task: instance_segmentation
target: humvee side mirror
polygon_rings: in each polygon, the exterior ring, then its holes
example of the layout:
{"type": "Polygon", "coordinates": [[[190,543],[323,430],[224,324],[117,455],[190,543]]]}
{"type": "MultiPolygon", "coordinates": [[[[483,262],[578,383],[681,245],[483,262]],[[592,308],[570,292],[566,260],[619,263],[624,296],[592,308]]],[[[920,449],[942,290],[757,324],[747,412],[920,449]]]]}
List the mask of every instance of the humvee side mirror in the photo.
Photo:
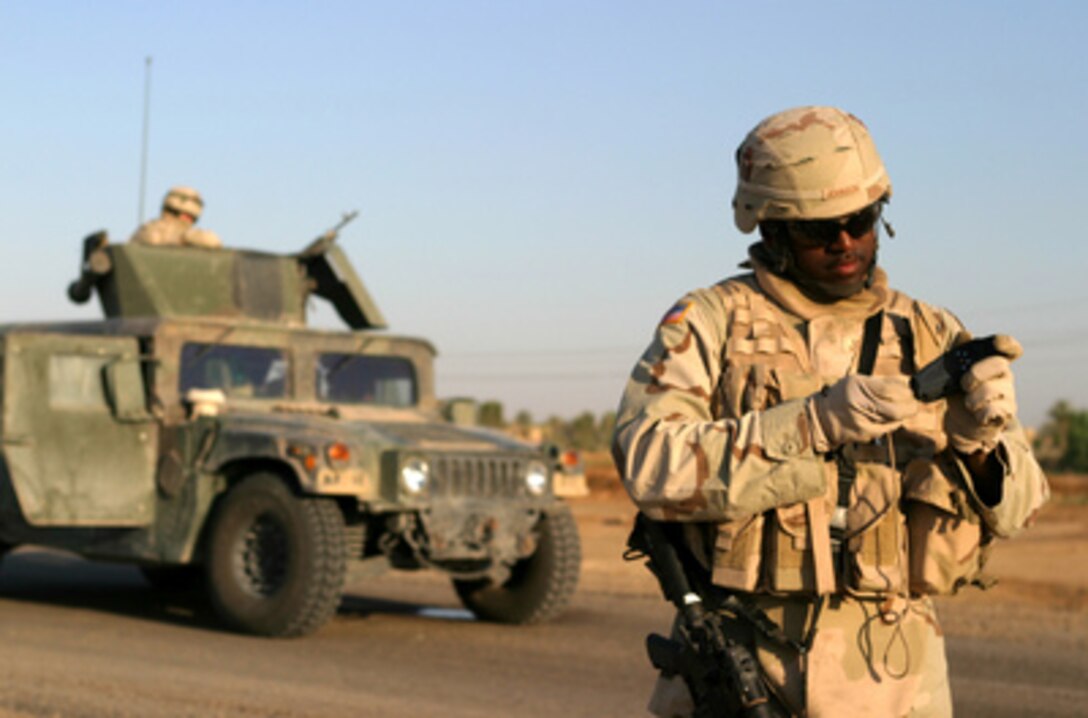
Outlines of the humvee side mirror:
{"type": "Polygon", "coordinates": [[[137,422],[148,421],[152,418],[147,408],[141,364],[139,358],[120,358],[104,366],[103,373],[105,391],[115,418],[122,422],[137,422]]]}

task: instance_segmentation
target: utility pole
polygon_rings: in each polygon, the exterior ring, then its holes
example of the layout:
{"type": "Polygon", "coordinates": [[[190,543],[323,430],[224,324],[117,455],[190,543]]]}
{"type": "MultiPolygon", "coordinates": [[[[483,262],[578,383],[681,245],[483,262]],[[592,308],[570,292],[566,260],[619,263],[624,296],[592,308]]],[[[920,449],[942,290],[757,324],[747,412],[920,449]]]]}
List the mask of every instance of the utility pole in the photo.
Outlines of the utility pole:
{"type": "Polygon", "coordinates": [[[137,226],[143,225],[145,216],[144,211],[145,203],[149,126],[150,104],[151,72],[152,56],[147,56],[145,60],[145,79],[142,138],[139,195],[139,205],[137,226]]]}

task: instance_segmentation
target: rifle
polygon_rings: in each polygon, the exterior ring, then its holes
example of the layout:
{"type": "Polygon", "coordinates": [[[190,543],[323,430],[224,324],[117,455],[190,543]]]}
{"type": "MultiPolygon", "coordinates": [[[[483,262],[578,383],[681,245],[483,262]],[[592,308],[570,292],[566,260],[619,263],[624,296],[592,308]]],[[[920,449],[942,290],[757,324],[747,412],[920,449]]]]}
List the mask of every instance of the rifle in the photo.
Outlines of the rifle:
{"type": "Polygon", "coordinates": [[[313,240],[303,251],[299,253],[299,256],[305,258],[317,256],[326,253],[338,237],[340,230],[357,217],[358,210],[343,213],[340,221],[313,240]]]}
{"type": "Polygon", "coordinates": [[[627,561],[646,556],[648,567],[658,580],[666,599],[675,605],[679,613],[678,640],[655,634],[647,636],[646,646],[651,662],[666,677],[681,676],[692,694],[696,718],[780,718],[783,714],[772,704],[756,658],[747,646],[730,635],[730,624],[746,623],[775,640],[801,647],[786,639],[782,631],[761,612],[744,606],[735,595],[728,596],[713,611],[704,604],[705,587],[693,587],[693,582],[699,582],[695,571],[687,571],[678,550],[678,542],[667,534],[676,527],[651,520],[645,514],[639,513],[628,541],[627,561]]]}

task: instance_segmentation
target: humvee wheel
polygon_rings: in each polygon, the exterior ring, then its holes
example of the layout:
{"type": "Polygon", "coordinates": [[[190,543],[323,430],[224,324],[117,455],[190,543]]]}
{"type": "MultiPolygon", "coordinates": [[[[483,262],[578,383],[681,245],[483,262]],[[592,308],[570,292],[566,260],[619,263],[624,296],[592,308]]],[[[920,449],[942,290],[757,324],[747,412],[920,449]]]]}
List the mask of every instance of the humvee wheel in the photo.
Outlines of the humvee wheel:
{"type": "Polygon", "coordinates": [[[208,591],[214,608],[225,621],[237,629],[258,635],[284,637],[305,635],[318,629],[334,615],[341,598],[346,569],[343,518],[336,504],[327,499],[299,497],[292,492],[278,476],[261,472],[247,478],[230,490],[217,508],[211,529],[207,567],[208,591]]]}
{"type": "Polygon", "coordinates": [[[580,542],[576,524],[568,506],[560,505],[545,511],[537,528],[539,539],[536,552],[512,566],[510,578],[499,586],[487,580],[453,580],[454,587],[463,605],[483,620],[512,624],[527,624],[545,622],[558,616],[569,604],[577,585],[581,560],[580,542]]]}

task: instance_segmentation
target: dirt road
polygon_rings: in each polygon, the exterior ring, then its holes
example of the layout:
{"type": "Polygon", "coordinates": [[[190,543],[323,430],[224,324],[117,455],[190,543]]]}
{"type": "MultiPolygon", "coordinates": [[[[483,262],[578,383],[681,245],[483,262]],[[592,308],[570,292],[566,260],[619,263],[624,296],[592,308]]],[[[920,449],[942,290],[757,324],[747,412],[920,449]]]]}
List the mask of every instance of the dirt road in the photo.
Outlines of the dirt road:
{"type": "MultiPolygon", "coordinates": [[[[624,717],[641,715],[653,675],[642,653],[644,636],[667,627],[671,614],[646,570],[618,559],[632,511],[622,498],[597,493],[574,504],[586,547],[583,580],[572,610],[555,624],[526,628],[495,626],[469,620],[446,581],[432,574],[397,574],[351,585],[337,619],[312,638],[282,641],[251,638],[220,631],[202,598],[154,592],[131,567],[93,564],[52,552],[24,548],[6,559],[0,575],[0,716],[301,716],[462,717],[505,716],[624,717]]],[[[1003,581],[998,588],[941,601],[959,716],[1084,716],[1088,708],[1088,504],[1075,497],[1057,502],[1021,540],[1002,546],[992,565],[1003,581]]]]}

